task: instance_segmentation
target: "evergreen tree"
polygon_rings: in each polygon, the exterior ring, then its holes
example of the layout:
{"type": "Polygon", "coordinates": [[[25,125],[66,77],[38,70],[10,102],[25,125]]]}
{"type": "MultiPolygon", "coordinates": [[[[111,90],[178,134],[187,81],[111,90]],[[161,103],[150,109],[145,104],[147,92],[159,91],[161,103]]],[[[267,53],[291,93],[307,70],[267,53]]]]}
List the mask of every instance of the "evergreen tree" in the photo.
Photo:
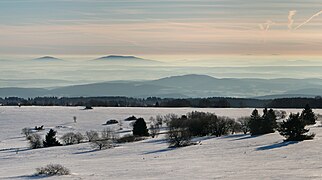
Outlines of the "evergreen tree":
{"type": "Polygon", "coordinates": [[[254,109],[250,117],[249,124],[250,131],[251,135],[255,135],[262,134],[261,131],[262,130],[261,127],[262,118],[260,116],[257,109],[254,109]]]}
{"type": "Polygon", "coordinates": [[[275,128],[277,127],[276,118],[275,111],[274,113],[273,109],[267,110],[267,108],[266,107],[263,111],[263,114],[261,124],[261,131],[260,133],[262,134],[273,133],[275,128]]]}
{"type": "Polygon", "coordinates": [[[61,144],[56,138],[56,136],[55,138],[57,132],[52,129],[50,129],[50,130],[47,134],[45,138],[45,141],[43,143],[44,147],[59,146],[61,146],[61,144]]]}
{"type": "Polygon", "coordinates": [[[308,104],[307,103],[304,109],[301,114],[300,118],[304,120],[302,121],[304,121],[306,125],[311,125],[317,123],[315,122],[317,118],[316,117],[314,113],[308,104]]]}
{"type": "Polygon", "coordinates": [[[149,136],[148,130],[146,124],[145,120],[142,118],[138,118],[133,125],[133,135],[136,136],[149,136]]]}
{"type": "Polygon", "coordinates": [[[299,113],[295,114],[290,114],[289,118],[285,121],[283,121],[278,129],[278,130],[281,135],[286,137],[286,141],[300,141],[308,139],[312,139],[314,136],[314,134],[308,135],[307,134],[309,130],[310,129],[305,129],[306,122],[305,124],[304,120],[300,117],[299,113]]]}

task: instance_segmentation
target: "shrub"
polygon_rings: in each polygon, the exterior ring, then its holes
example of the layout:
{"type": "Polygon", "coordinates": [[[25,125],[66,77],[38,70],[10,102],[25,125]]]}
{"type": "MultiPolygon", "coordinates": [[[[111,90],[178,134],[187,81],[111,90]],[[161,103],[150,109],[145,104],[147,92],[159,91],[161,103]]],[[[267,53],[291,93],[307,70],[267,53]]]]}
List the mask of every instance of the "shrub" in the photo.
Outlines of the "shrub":
{"type": "Polygon", "coordinates": [[[26,136],[27,137],[34,132],[32,130],[31,128],[23,128],[22,130],[22,134],[26,136]]]}
{"type": "Polygon", "coordinates": [[[92,131],[87,131],[86,133],[86,137],[87,137],[89,142],[93,142],[91,141],[95,140],[99,138],[99,135],[97,131],[90,130],[92,131]]]}
{"type": "Polygon", "coordinates": [[[113,120],[109,120],[104,124],[106,125],[116,124],[120,123],[116,120],[112,119],[113,120]]]}
{"type": "Polygon", "coordinates": [[[138,119],[135,117],[135,116],[131,116],[127,118],[123,121],[134,121],[138,119]]]}
{"type": "Polygon", "coordinates": [[[117,139],[117,142],[120,143],[126,143],[138,141],[145,139],[141,137],[136,137],[132,135],[128,134],[126,135],[125,135],[122,137],[117,139]]]}
{"type": "Polygon", "coordinates": [[[36,133],[32,133],[34,134],[30,134],[27,138],[28,141],[29,139],[29,144],[30,148],[35,149],[44,147],[43,146],[43,141],[40,135],[36,133]]]}
{"type": "Polygon", "coordinates": [[[149,136],[148,130],[146,124],[145,120],[142,118],[138,118],[133,125],[133,135],[136,136],[149,136]]]}
{"type": "Polygon", "coordinates": [[[44,130],[44,125],[40,126],[39,127],[37,126],[36,125],[34,129],[38,131],[44,130]]]}
{"type": "Polygon", "coordinates": [[[76,133],[70,132],[65,134],[61,137],[61,138],[64,144],[66,145],[77,144],[81,142],[84,138],[84,136],[80,133],[76,133]]]}
{"type": "Polygon", "coordinates": [[[305,129],[306,122],[300,117],[299,113],[295,114],[290,114],[289,118],[281,123],[279,128],[278,129],[278,130],[281,135],[286,137],[286,141],[300,141],[314,138],[315,134],[307,134],[309,131],[309,129],[305,129]]]}
{"type": "Polygon", "coordinates": [[[43,141],[44,147],[61,146],[61,144],[56,138],[56,134],[57,132],[52,129],[50,129],[50,130],[47,134],[45,138],[45,139],[44,143],[43,141]]]}
{"type": "Polygon", "coordinates": [[[36,175],[47,176],[52,176],[59,175],[57,176],[64,175],[68,175],[70,174],[70,170],[63,166],[59,164],[49,164],[44,167],[36,168],[36,175]]]}

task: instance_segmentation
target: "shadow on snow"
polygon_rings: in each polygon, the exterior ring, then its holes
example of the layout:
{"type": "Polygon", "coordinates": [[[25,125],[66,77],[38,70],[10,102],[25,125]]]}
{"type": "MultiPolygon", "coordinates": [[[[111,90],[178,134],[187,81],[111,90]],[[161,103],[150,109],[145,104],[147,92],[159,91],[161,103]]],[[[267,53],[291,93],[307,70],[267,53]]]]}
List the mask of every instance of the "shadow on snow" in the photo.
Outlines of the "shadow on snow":
{"type": "Polygon", "coordinates": [[[296,144],[300,141],[285,141],[278,143],[269,145],[263,146],[256,148],[257,151],[265,150],[269,150],[283,147],[294,144],[296,144]]]}
{"type": "Polygon", "coordinates": [[[160,153],[170,151],[177,149],[178,148],[172,148],[168,147],[168,148],[161,149],[147,152],[143,153],[143,155],[152,154],[160,153]]]}
{"type": "Polygon", "coordinates": [[[232,141],[243,140],[250,139],[262,136],[260,135],[251,135],[247,134],[249,135],[244,135],[236,139],[230,140],[232,141]]]}

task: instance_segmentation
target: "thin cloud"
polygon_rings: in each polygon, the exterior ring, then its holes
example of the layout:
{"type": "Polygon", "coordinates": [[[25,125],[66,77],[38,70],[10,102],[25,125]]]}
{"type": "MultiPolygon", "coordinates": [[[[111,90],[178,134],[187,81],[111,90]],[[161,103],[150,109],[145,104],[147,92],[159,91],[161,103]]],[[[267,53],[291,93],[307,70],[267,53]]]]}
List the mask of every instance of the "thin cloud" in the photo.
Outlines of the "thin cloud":
{"type": "Polygon", "coordinates": [[[288,27],[291,31],[292,29],[292,28],[294,21],[293,17],[295,16],[297,11],[295,10],[291,10],[293,11],[289,11],[288,20],[288,27]]]}

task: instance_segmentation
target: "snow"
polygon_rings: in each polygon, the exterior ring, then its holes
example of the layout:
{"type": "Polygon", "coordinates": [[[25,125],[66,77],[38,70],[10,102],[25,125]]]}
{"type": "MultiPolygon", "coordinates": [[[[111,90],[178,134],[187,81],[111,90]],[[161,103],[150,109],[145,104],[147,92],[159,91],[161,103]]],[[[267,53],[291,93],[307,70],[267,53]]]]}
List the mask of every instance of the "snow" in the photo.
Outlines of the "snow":
{"type": "MultiPolygon", "coordinates": [[[[214,112],[218,115],[223,115],[235,118],[249,115],[253,109],[219,109],[167,108],[95,108],[91,110],[83,110],[79,107],[0,107],[0,179],[38,179],[32,176],[36,168],[52,163],[61,164],[70,169],[72,174],[67,176],[51,177],[45,179],[293,179],[322,179],[322,164],[320,152],[322,148],[322,127],[317,126],[311,127],[311,131],[316,133],[316,137],[311,141],[285,143],[282,136],[276,133],[253,137],[246,135],[238,134],[216,138],[212,137],[196,138],[196,142],[202,140],[200,144],[182,148],[174,149],[169,148],[163,136],[154,139],[150,138],[139,142],[121,144],[116,148],[99,151],[93,150],[89,143],[84,143],[76,145],[29,150],[27,142],[21,133],[21,128],[45,125],[46,130],[41,133],[46,134],[50,128],[55,128],[60,136],[67,132],[84,132],[90,130],[101,130],[106,127],[101,125],[110,119],[121,120],[133,115],[147,119],[158,114],[176,113],[180,115],[195,110],[209,112],[214,112]],[[73,116],[77,116],[77,123],[73,122],[73,116]],[[63,126],[58,128],[55,126],[63,126]]],[[[288,109],[287,112],[298,112],[302,109],[288,109]]],[[[321,113],[322,110],[315,110],[316,113],[321,113]]],[[[125,121],[125,130],[129,128],[125,121]]]]}

